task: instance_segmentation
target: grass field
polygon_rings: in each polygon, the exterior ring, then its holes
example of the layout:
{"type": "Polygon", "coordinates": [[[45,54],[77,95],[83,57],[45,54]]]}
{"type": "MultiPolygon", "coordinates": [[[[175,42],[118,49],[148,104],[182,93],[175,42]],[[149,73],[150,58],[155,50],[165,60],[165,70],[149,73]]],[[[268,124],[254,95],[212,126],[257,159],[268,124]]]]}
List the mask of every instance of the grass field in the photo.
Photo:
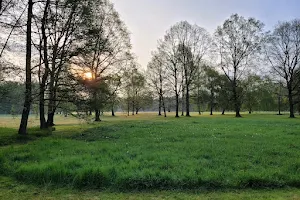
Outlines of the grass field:
{"type": "Polygon", "coordinates": [[[300,119],[289,119],[287,115],[279,116],[267,114],[244,115],[242,119],[237,119],[230,115],[223,116],[219,115],[211,116],[205,115],[188,118],[184,117],[177,119],[172,116],[167,118],[159,117],[152,113],[145,113],[138,116],[103,117],[104,121],[98,124],[86,124],[73,118],[57,117],[56,132],[41,132],[36,128],[37,122],[32,117],[29,140],[15,136],[18,119],[13,120],[7,116],[0,117],[0,143],[1,147],[0,158],[0,174],[1,178],[0,197],[7,198],[11,197],[28,187],[30,191],[45,191],[39,194],[24,192],[23,197],[27,195],[38,198],[74,198],[80,194],[87,198],[120,199],[139,199],[159,197],[173,199],[233,199],[237,198],[246,199],[300,199],[300,119]]]}

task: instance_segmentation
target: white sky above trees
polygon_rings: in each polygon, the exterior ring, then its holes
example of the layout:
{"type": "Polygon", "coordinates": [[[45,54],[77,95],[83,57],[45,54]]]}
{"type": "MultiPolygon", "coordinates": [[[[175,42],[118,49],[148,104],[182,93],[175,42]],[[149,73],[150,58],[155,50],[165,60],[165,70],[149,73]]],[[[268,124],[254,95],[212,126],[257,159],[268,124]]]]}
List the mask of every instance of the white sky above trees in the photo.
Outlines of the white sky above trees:
{"type": "Polygon", "coordinates": [[[300,18],[300,11],[299,13],[300,4],[300,0],[111,0],[114,4],[122,19],[126,24],[130,32],[133,45],[133,51],[138,57],[138,61],[145,69],[151,56],[151,51],[155,50],[157,45],[157,40],[163,37],[165,31],[178,21],[186,20],[193,24],[195,23],[204,28],[212,34],[215,30],[217,26],[221,25],[231,14],[237,13],[245,17],[254,17],[266,24],[266,30],[271,30],[278,21],[290,20],[296,18],[300,18]]]}

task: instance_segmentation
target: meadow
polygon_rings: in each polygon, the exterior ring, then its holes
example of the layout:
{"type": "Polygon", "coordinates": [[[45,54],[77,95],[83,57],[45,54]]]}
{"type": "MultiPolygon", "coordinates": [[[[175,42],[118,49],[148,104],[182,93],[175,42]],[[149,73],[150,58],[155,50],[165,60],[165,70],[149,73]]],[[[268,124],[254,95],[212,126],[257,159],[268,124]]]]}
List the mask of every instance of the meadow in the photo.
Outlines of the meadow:
{"type": "Polygon", "coordinates": [[[71,117],[65,118],[59,115],[56,119],[57,125],[55,131],[46,131],[42,132],[36,127],[38,122],[33,115],[30,121],[29,138],[21,138],[16,135],[18,117],[14,120],[9,116],[0,116],[0,144],[1,148],[0,157],[0,197],[6,198],[13,197],[22,190],[25,196],[36,195],[33,191],[29,195],[27,190],[34,191],[39,191],[36,198],[41,198],[54,196],[59,197],[72,198],[79,197],[78,193],[88,198],[99,198],[100,194],[104,200],[115,197],[122,199],[138,199],[164,197],[184,199],[227,199],[237,198],[248,199],[256,198],[267,199],[300,199],[300,118],[289,119],[287,115],[279,116],[272,114],[244,114],[242,118],[236,119],[230,114],[223,116],[217,114],[213,116],[193,114],[191,118],[182,117],[177,119],[172,116],[166,118],[157,116],[156,113],[142,113],[137,116],[125,116],[119,112],[117,117],[104,117],[102,123],[88,123],[71,117]]]}

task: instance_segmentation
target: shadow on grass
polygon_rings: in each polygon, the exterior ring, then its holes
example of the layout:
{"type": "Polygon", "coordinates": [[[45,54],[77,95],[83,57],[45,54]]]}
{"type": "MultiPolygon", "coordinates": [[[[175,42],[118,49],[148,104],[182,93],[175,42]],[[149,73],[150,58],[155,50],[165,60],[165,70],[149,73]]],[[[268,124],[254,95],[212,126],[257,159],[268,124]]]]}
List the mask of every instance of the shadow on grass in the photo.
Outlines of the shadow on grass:
{"type": "Polygon", "coordinates": [[[0,131],[0,147],[3,146],[11,145],[16,144],[25,144],[29,142],[37,139],[43,137],[47,137],[51,135],[52,134],[52,130],[41,130],[38,128],[30,128],[28,131],[28,135],[18,135],[17,130],[18,129],[8,128],[2,128],[1,126],[0,131]]]}

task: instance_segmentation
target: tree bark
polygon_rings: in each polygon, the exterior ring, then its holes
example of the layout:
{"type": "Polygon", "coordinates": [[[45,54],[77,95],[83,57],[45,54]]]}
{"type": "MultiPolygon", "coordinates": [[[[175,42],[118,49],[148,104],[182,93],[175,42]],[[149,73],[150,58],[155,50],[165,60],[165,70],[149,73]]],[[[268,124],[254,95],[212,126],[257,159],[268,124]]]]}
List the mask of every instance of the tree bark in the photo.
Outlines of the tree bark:
{"type": "Polygon", "coordinates": [[[32,99],[32,91],[31,78],[32,80],[31,73],[31,39],[32,33],[31,29],[33,13],[33,0],[28,0],[28,6],[27,23],[26,42],[26,84],[25,82],[26,87],[24,105],[22,113],[22,116],[19,129],[18,134],[23,135],[27,135],[27,128],[31,105],[32,99]]]}
{"type": "Polygon", "coordinates": [[[51,127],[54,126],[54,118],[56,107],[56,103],[55,101],[56,97],[54,85],[54,75],[55,74],[51,73],[50,80],[49,93],[50,93],[49,97],[48,112],[47,127],[51,127]]]}
{"type": "Polygon", "coordinates": [[[47,126],[47,127],[51,127],[55,126],[54,122],[54,118],[55,112],[50,112],[52,113],[48,113],[47,126]]]}
{"type": "Polygon", "coordinates": [[[189,85],[187,82],[186,84],[186,116],[189,117],[190,117],[190,101],[189,103],[190,99],[189,89],[189,85]]]}
{"type": "Polygon", "coordinates": [[[282,96],[278,95],[278,115],[282,115],[281,112],[281,97],[282,96]]]}
{"type": "Polygon", "coordinates": [[[162,101],[162,105],[164,113],[164,117],[167,117],[166,112],[165,100],[163,94],[161,97],[162,101]]]}
{"type": "Polygon", "coordinates": [[[213,108],[214,104],[213,106],[214,102],[214,94],[212,90],[211,91],[210,105],[210,115],[213,115],[213,108]]]}
{"type": "Polygon", "coordinates": [[[112,111],[111,109],[112,113],[112,116],[115,116],[114,107],[112,104],[112,111]]]}
{"type": "Polygon", "coordinates": [[[293,97],[292,90],[292,86],[289,86],[288,89],[288,94],[289,104],[290,114],[290,118],[295,118],[294,111],[294,106],[293,97]]]}
{"type": "Polygon", "coordinates": [[[240,102],[237,92],[237,88],[235,80],[233,83],[233,98],[235,106],[236,117],[242,117],[240,114],[240,102]]]}
{"type": "Polygon", "coordinates": [[[134,115],[135,111],[135,103],[136,102],[132,101],[132,115],[134,115]]]}
{"type": "MultiPolygon", "coordinates": [[[[44,92],[40,92],[39,103],[39,107],[40,123],[40,129],[46,129],[47,127],[45,116],[45,107],[44,92]]],[[[43,90],[41,87],[40,90],[43,90]]]]}
{"type": "Polygon", "coordinates": [[[178,118],[179,116],[179,95],[176,91],[176,113],[175,117],[178,118]]]}
{"type": "Polygon", "coordinates": [[[46,129],[47,127],[47,125],[45,117],[45,100],[46,82],[49,74],[49,70],[48,51],[48,45],[46,33],[46,26],[48,14],[48,8],[50,4],[50,0],[47,0],[46,3],[42,20],[41,33],[42,31],[42,38],[40,48],[40,55],[42,59],[42,55],[41,51],[43,51],[43,57],[45,67],[45,71],[42,77],[42,80],[39,87],[40,89],[39,103],[40,119],[40,129],[46,129]],[[43,44],[43,50],[42,47],[42,42],[43,44]]]}
{"type": "Polygon", "coordinates": [[[225,109],[222,110],[222,115],[225,115],[225,109]]]}
{"type": "Polygon", "coordinates": [[[158,115],[161,116],[162,115],[161,112],[162,102],[161,93],[159,96],[159,108],[158,115]]]}
{"type": "Polygon", "coordinates": [[[184,100],[184,88],[182,91],[182,99],[181,97],[182,101],[181,104],[182,102],[181,111],[181,116],[184,116],[184,105],[185,107],[184,100]]]}
{"type": "Polygon", "coordinates": [[[201,115],[201,107],[200,94],[199,87],[197,90],[197,104],[198,110],[198,114],[201,115]]]}
{"type": "Polygon", "coordinates": [[[95,122],[100,122],[101,121],[100,116],[100,110],[99,109],[95,109],[95,122]]]}
{"type": "Polygon", "coordinates": [[[127,116],[131,115],[130,114],[130,103],[131,102],[127,101],[127,116]]]}

